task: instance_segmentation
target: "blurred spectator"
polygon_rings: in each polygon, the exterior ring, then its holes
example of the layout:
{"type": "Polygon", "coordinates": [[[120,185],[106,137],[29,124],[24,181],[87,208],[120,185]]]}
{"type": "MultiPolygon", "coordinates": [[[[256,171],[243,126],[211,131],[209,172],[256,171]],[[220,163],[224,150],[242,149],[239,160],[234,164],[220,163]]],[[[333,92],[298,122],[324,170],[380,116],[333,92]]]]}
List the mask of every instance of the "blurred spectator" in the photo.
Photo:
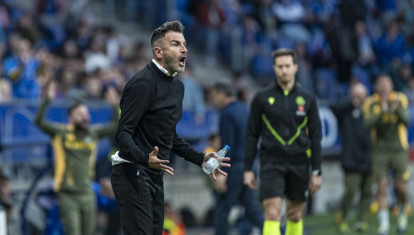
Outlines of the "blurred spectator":
{"type": "Polygon", "coordinates": [[[257,4],[255,15],[255,17],[257,21],[260,26],[262,33],[270,38],[276,40],[277,37],[277,33],[276,29],[277,23],[276,18],[272,10],[272,0],[259,0],[257,4]]]}
{"type": "Polygon", "coordinates": [[[10,223],[12,216],[12,205],[13,205],[10,192],[10,185],[9,176],[5,169],[0,168],[0,206],[6,210],[6,217],[7,223],[10,223]]]}
{"type": "Polygon", "coordinates": [[[313,92],[314,91],[314,87],[312,75],[312,68],[311,63],[308,58],[307,55],[307,51],[306,44],[304,43],[297,43],[295,47],[295,51],[297,56],[297,63],[300,68],[301,68],[297,73],[297,82],[303,86],[303,87],[309,91],[313,92]]]}
{"type": "Polygon", "coordinates": [[[413,75],[411,66],[407,63],[402,63],[398,60],[397,60],[387,66],[387,68],[391,77],[392,81],[394,85],[394,90],[399,91],[403,91],[403,89],[407,86],[408,82],[408,81],[412,76],[413,75]]]}
{"type": "Polygon", "coordinates": [[[376,0],[378,10],[381,12],[382,20],[385,23],[390,23],[388,22],[394,20],[396,16],[398,11],[397,6],[397,0],[376,0]]]}
{"type": "Polygon", "coordinates": [[[247,76],[247,75],[240,72],[235,72],[233,75],[232,79],[232,83],[236,89],[237,93],[237,98],[241,101],[245,103],[250,103],[251,99],[253,98],[252,85],[253,84],[249,84],[250,80],[247,76]]]}
{"type": "Polygon", "coordinates": [[[3,78],[1,78],[0,81],[0,103],[6,103],[11,101],[12,97],[11,85],[9,81],[3,78]]]}
{"type": "Polygon", "coordinates": [[[38,60],[34,57],[30,42],[25,39],[21,39],[15,42],[15,48],[13,48],[13,55],[5,59],[3,65],[4,73],[6,77],[10,78],[13,84],[13,96],[17,98],[37,99],[40,94],[40,85],[37,79],[37,73],[40,65],[38,60]]]}
{"type": "Polygon", "coordinates": [[[208,145],[204,150],[203,152],[206,153],[212,152],[216,152],[220,149],[221,145],[221,140],[219,134],[215,133],[213,134],[211,134],[208,139],[208,145]]]}
{"type": "Polygon", "coordinates": [[[38,22],[34,20],[31,15],[27,14],[23,14],[18,21],[16,28],[16,33],[22,38],[29,40],[32,45],[34,45],[40,41],[41,37],[41,33],[39,27],[38,22]]]}
{"type": "Polygon", "coordinates": [[[336,26],[330,29],[332,30],[327,32],[328,34],[329,42],[332,53],[332,59],[336,62],[337,72],[338,78],[340,82],[349,82],[351,75],[351,69],[353,64],[358,58],[358,53],[357,49],[354,45],[353,36],[353,28],[347,27],[342,23],[338,22],[336,26]]]}
{"type": "Polygon", "coordinates": [[[164,213],[165,217],[164,222],[164,227],[162,235],[185,235],[186,233],[186,227],[182,220],[180,213],[174,209],[172,205],[168,202],[167,201],[164,205],[164,213]]]}
{"type": "Polygon", "coordinates": [[[358,0],[348,0],[344,1],[339,1],[339,6],[338,6],[341,17],[346,27],[350,28],[354,28],[357,21],[363,20],[366,14],[366,9],[364,1],[358,0]]]}
{"type": "Polygon", "coordinates": [[[105,49],[106,51],[106,42],[104,38],[99,36],[100,35],[95,35],[92,39],[90,46],[90,50],[86,52],[84,56],[85,58],[85,69],[86,73],[90,73],[95,72],[98,70],[106,70],[110,68],[112,63],[110,57],[106,54],[105,49]]]}
{"type": "Polygon", "coordinates": [[[413,106],[414,104],[414,76],[413,76],[407,81],[407,85],[403,90],[404,94],[406,95],[409,101],[410,106],[413,106]]]}
{"type": "Polygon", "coordinates": [[[100,100],[103,93],[103,88],[101,79],[98,76],[94,75],[89,75],[91,76],[86,76],[84,79],[84,88],[86,92],[87,99],[90,100],[96,100],[94,101],[100,100]]]}
{"type": "Polygon", "coordinates": [[[373,47],[372,42],[372,41],[366,30],[366,26],[364,22],[360,20],[355,23],[354,30],[354,34],[355,38],[353,40],[356,44],[358,55],[358,59],[357,61],[363,66],[371,65],[375,62],[376,58],[373,47]]]}
{"type": "Polygon", "coordinates": [[[300,1],[290,0],[276,0],[273,5],[273,11],[277,20],[280,24],[278,26],[282,35],[287,38],[292,40],[295,42],[299,41],[303,41],[308,42],[310,39],[310,35],[309,31],[305,28],[303,24],[302,24],[305,19],[306,13],[305,9],[303,5],[300,1]]]}
{"type": "Polygon", "coordinates": [[[407,49],[404,37],[400,31],[400,27],[397,22],[393,21],[389,25],[383,35],[374,43],[376,52],[379,62],[380,66],[384,66],[391,62],[391,61],[396,59],[401,60],[404,55],[407,49]]]}
{"type": "Polygon", "coordinates": [[[205,0],[200,4],[198,15],[200,24],[203,28],[203,34],[204,36],[203,41],[205,42],[204,49],[205,56],[207,66],[214,66],[216,62],[216,53],[218,50],[218,46],[220,39],[221,31],[224,29],[226,20],[225,18],[225,14],[219,0],[205,0]]]}
{"type": "Polygon", "coordinates": [[[107,25],[104,29],[107,37],[106,50],[107,56],[111,59],[112,63],[116,63],[119,62],[121,54],[122,48],[123,47],[121,38],[112,27],[108,26],[107,25]]]}
{"type": "Polygon", "coordinates": [[[188,66],[185,71],[180,75],[182,83],[183,81],[184,87],[183,110],[184,111],[190,111],[195,113],[195,123],[200,124],[204,122],[206,112],[206,108],[204,102],[204,98],[203,91],[198,83],[194,78],[191,70],[188,66]]]}

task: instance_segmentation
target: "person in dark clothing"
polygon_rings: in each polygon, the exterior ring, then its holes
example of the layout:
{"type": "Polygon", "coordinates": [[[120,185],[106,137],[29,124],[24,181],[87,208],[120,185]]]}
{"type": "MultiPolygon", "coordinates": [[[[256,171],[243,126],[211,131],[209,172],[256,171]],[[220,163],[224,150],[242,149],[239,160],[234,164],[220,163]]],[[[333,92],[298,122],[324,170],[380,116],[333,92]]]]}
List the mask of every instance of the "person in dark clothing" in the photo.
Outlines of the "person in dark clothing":
{"type": "MultiPolygon", "coordinates": [[[[183,35],[183,26],[179,21],[164,23],[152,33],[151,40],[153,55],[152,62],[142,69],[126,84],[120,101],[121,115],[115,139],[120,150],[111,157],[113,167],[111,181],[121,216],[123,230],[126,235],[135,234],[146,235],[150,234],[161,235],[163,230],[164,208],[163,172],[173,175],[173,168],[168,166],[170,151],[199,166],[203,166],[207,160],[213,157],[217,157],[217,153],[210,153],[204,154],[197,151],[177,135],[176,126],[182,115],[182,104],[184,89],[182,82],[175,75],[179,72],[184,71],[187,53],[186,42],[183,35]]],[[[220,166],[230,167],[230,164],[222,162],[231,160],[229,158],[225,158],[220,161],[220,166]]],[[[220,169],[218,169],[210,175],[216,180],[216,173],[227,174],[220,169]]]]}
{"type": "Polygon", "coordinates": [[[366,231],[368,227],[367,221],[365,221],[372,195],[371,190],[372,183],[371,176],[370,138],[370,133],[366,127],[365,129],[362,112],[362,105],[367,95],[367,89],[360,83],[355,83],[350,90],[350,98],[346,100],[329,106],[337,118],[340,130],[342,142],[342,156],[341,161],[345,176],[345,192],[343,196],[340,211],[337,216],[338,228],[341,233],[348,231],[348,213],[353,203],[355,194],[359,191],[361,193],[357,216],[357,221],[355,225],[355,229],[360,232],[366,231]]]}
{"type": "Polygon", "coordinates": [[[230,159],[231,168],[226,171],[228,175],[226,176],[219,175],[215,183],[215,187],[218,194],[214,219],[215,235],[228,234],[228,216],[231,208],[239,202],[244,206],[247,219],[255,226],[262,228],[264,220],[263,212],[260,207],[257,191],[249,188],[243,184],[244,160],[245,136],[248,118],[248,106],[236,99],[236,90],[232,85],[225,83],[216,83],[212,90],[212,94],[213,102],[216,107],[220,108],[219,131],[222,143],[231,146],[231,150],[227,155],[230,159]]]}
{"type": "Polygon", "coordinates": [[[287,217],[286,235],[303,235],[302,215],[305,203],[309,194],[313,194],[320,189],[322,183],[321,174],[321,122],[319,117],[317,104],[315,96],[310,93],[295,82],[295,75],[297,71],[296,55],[293,50],[282,48],[273,52],[274,64],[273,68],[276,75],[275,84],[257,94],[252,101],[246,136],[246,146],[244,183],[253,189],[257,187],[252,167],[254,159],[258,150],[257,145],[261,137],[260,150],[260,197],[265,213],[265,220],[263,230],[263,235],[280,235],[280,225],[282,209],[282,197],[286,195],[287,201],[286,205],[287,217]],[[310,165],[312,169],[312,176],[310,176],[310,165]]]}

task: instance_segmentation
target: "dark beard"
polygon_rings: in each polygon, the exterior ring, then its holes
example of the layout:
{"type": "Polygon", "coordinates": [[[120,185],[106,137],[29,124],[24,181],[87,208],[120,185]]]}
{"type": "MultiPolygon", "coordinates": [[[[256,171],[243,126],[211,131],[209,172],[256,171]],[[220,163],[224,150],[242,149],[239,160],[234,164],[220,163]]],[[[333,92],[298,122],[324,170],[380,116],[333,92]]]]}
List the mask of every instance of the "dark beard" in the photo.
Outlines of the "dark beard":
{"type": "Polygon", "coordinates": [[[75,123],[74,125],[75,131],[84,132],[88,130],[88,129],[87,125],[86,127],[80,123],[75,123]]]}
{"type": "Polygon", "coordinates": [[[182,69],[181,69],[177,66],[173,64],[176,63],[175,59],[171,57],[165,57],[165,63],[167,68],[164,69],[170,70],[173,72],[171,73],[179,72],[183,72],[185,67],[182,69]]]}

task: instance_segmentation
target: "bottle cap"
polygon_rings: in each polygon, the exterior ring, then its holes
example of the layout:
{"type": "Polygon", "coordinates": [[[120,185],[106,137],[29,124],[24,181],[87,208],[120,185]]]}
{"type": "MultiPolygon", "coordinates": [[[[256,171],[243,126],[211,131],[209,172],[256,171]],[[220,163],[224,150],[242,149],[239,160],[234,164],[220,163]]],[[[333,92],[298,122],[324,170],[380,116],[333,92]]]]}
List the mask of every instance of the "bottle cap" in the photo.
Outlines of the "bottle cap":
{"type": "Polygon", "coordinates": [[[224,147],[228,152],[230,149],[231,148],[227,145],[225,145],[224,147]]]}

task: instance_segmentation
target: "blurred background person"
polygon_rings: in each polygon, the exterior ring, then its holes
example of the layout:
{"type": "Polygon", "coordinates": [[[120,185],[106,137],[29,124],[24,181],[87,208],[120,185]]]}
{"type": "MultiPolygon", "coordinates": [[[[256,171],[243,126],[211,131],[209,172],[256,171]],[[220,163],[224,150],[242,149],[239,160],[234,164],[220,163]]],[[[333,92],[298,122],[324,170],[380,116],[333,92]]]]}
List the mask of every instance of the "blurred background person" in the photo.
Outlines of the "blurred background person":
{"type": "Polygon", "coordinates": [[[341,162],[345,177],[344,181],[345,189],[337,219],[339,232],[344,233],[348,231],[349,213],[357,193],[360,193],[360,196],[355,226],[356,232],[365,232],[368,228],[366,218],[372,197],[371,170],[370,141],[369,132],[364,125],[362,113],[362,105],[367,95],[367,90],[365,86],[360,83],[354,83],[350,89],[350,97],[345,100],[329,106],[337,118],[341,133],[342,147],[342,151],[341,162]]]}
{"type": "Polygon", "coordinates": [[[366,127],[370,129],[372,134],[372,152],[373,174],[378,183],[378,192],[379,214],[378,212],[379,226],[378,233],[381,235],[389,234],[390,227],[388,206],[387,199],[387,190],[389,182],[389,172],[392,171],[395,186],[397,190],[397,200],[400,207],[400,212],[397,219],[397,227],[399,234],[407,231],[408,221],[407,215],[409,207],[409,197],[407,189],[407,185],[410,175],[408,165],[408,154],[407,127],[409,118],[408,113],[408,99],[403,93],[394,91],[391,78],[387,74],[383,74],[378,77],[375,86],[376,92],[365,101],[364,106],[364,120],[366,127]]]}
{"type": "Polygon", "coordinates": [[[245,208],[245,216],[251,224],[261,229],[264,222],[264,215],[261,209],[257,190],[249,189],[243,182],[244,164],[245,132],[247,127],[248,111],[248,107],[243,103],[237,99],[237,95],[235,87],[228,83],[217,83],[213,86],[211,96],[216,107],[220,109],[219,130],[220,137],[222,144],[228,144],[231,148],[227,155],[230,159],[231,168],[226,169],[227,176],[218,176],[215,185],[216,192],[218,193],[214,219],[215,235],[228,234],[228,216],[232,207],[239,203],[245,208]]]}
{"type": "Polygon", "coordinates": [[[45,120],[45,115],[50,102],[54,99],[56,94],[52,86],[47,91],[47,95],[44,99],[39,109],[35,122],[41,129],[52,137],[52,144],[55,154],[54,191],[58,193],[59,211],[61,220],[65,234],[70,235],[91,235],[95,233],[96,215],[96,205],[95,196],[91,188],[91,181],[94,177],[96,155],[97,141],[102,138],[114,134],[118,123],[118,107],[119,97],[113,97],[109,102],[114,106],[113,120],[110,124],[102,126],[89,126],[90,118],[89,109],[85,104],[78,102],[69,107],[68,112],[69,125],[57,125],[45,120]]]}

